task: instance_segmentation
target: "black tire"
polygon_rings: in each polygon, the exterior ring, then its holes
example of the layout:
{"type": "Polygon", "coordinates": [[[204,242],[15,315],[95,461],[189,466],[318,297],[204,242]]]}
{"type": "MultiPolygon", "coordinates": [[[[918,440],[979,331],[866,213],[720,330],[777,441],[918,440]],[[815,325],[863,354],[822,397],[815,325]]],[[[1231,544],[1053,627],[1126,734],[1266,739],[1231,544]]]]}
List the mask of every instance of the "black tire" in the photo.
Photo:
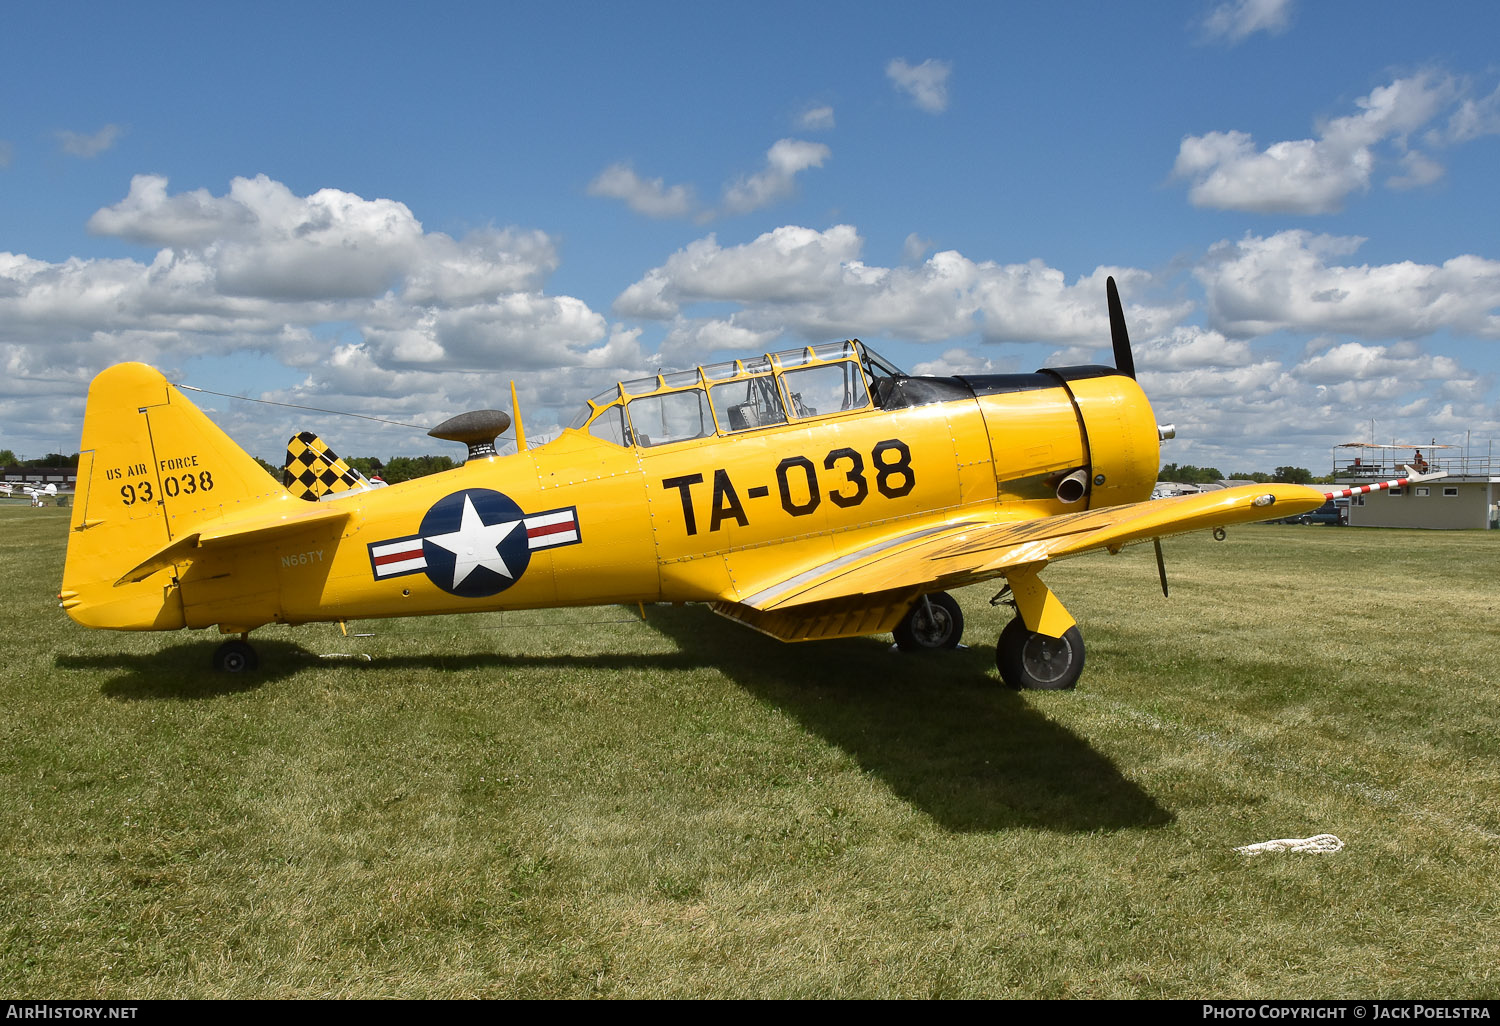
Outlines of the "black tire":
{"type": "Polygon", "coordinates": [[[1003,629],[997,642],[996,661],[1001,677],[1013,689],[1063,690],[1075,688],[1084,667],[1085,651],[1081,633],[1075,624],[1060,638],[1050,638],[1027,629],[1018,616],[1003,629]]]}
{"type": "Polygon", "coordinates": [[[215,650],[212,662],[214,670],[218,672],[231,673],[251,672],[258,668],[258,656],[253,647],[243,640],[233,640],[224,643],[215,650]]]}
{"type": "Polygon", "coordinates": [[[893,633],[897,645],[901,650],[912,651],[951,649],[958,646],[965,622],[957,601],[946,592],[937,592],[918,599],[893,633]]]}

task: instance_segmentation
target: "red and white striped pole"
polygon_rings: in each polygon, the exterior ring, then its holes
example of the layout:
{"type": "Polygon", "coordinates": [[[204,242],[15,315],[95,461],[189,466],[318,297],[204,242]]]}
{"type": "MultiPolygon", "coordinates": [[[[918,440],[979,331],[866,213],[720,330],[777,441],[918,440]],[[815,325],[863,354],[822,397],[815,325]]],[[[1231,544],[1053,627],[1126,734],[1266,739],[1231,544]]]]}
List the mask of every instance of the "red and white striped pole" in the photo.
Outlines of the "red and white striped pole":
{"type": "Polygon", "coordinates": [[[1333,499],[1344,498],[1396,487],[1402,487],[1415,481],[1425,481],[1447,476],[1441,472],[1427,475],[1419,475],[1415,477],[1398,479],[1374,484],[1339,490],[1324,492],[1325,499],[1333,499]]]}

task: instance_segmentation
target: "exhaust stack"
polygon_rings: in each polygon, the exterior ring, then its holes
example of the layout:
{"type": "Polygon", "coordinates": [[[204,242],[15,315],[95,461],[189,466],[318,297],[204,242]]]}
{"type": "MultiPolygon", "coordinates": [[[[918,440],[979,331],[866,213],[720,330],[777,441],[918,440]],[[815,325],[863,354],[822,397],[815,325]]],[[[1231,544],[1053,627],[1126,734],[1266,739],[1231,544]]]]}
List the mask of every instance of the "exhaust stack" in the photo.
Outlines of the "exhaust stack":
{"type": "Polygon", "coordinates": [[[1079,469],[1065,477],[1057,486],[1056,493],[1059,500],[1069,504],[1075,503],[1082,499],[1087,492],[1089,480],[1087,469],[1079,469]]]}

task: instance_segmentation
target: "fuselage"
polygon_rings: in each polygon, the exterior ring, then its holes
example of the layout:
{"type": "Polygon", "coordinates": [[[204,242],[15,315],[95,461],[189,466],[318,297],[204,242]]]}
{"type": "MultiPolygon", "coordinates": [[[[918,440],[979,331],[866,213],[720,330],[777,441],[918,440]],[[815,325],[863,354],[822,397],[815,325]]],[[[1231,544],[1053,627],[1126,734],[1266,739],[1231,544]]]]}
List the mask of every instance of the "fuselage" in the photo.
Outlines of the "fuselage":
{"type": "MultiPolygon", "coordinates": [[[[745,582],[760,582],[859,550],[897,525],[941,524],[982,509],[1022,520],[1147,499],[1158,468],[1158,430],[1150,406],[1134,380],[1098,366],[1016,375],[924,379],[892,373],[856,343],[840,343],[624,383],[590,401],[582,415],[551,442],[510,455],[474,458],[451,472],[321,502],[345,514],[231,544],[205,546],[149,583],[162,606],[139,623],[91,622],[81,601],[69,610],[80,622],[131,629],[220,626],[230,631],[283,623],[622,602],[740,600],[745,582]]],[[[195,528],[185,508],[176,525],[168,507],[165,542],[195,528]]],[[[183,438],[174,449],[200,467],[214,458],[183,438]]],[[[110,572],[119,575],[143,557],[138,552],[110,572]]],[[[280,495],[269,501],[305,508],[300,500],[280,495]]],[[[173,471],[165,469],[153,479],[163,491],[173,471]]]]}

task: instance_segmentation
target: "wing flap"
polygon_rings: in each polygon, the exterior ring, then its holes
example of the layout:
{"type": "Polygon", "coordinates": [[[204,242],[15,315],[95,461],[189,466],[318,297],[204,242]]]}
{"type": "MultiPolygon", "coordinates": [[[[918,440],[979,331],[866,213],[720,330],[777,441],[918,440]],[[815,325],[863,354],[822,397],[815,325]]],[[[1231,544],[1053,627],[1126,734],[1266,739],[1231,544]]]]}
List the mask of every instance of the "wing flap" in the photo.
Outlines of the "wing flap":
{"type": "Polygon", "coordinates": [[[715,613],[746,625],[759,632],[787,642],[862,636],[888,632],[895,628],[908,611],[915,596],[909,593],[889,593],[881,596],[857,596],[817,603],[789,606],[782,610],[761,611],[739,603],[715,602],[710,605],[715,613]]]}

